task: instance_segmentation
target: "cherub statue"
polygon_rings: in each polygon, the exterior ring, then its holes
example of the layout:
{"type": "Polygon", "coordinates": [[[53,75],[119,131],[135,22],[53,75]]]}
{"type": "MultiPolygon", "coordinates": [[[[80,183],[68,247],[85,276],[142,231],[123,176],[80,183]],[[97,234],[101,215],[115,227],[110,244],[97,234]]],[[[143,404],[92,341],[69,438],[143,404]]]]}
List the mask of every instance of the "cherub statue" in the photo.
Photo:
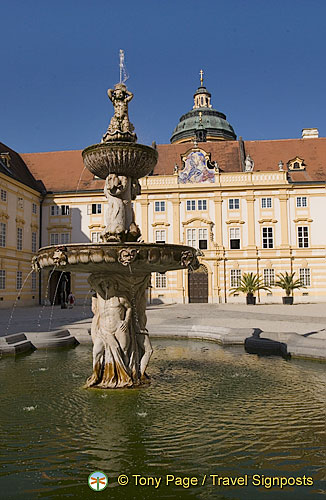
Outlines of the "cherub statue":
{"type": "Polygon", "coordinates": [[[136,134],[133,133],[134,127],[129,120],[128,111],[128,103],[133,98],[133,94],[127,90],[127,88],[122,82],[115,85],[114,89],[108,89],[107,93],[109,98],[113,104],[114,108],[114,115],[111,119],[110,124],[106,133],[103,137],[103,142],[114,140],[125,140],[135,142],[136,140],[136,134]]]}
{"type": "Polygon", "coordinates": [[[103,241],[137,241],[141,234],[139,229],[135,222],[134,212],[132,207],[131,200],[135,198],[139,191],[140,186],[137,180],[133,180],[129,177],[112,173],[108,175],[105,182],[104,192],[108,201],[105,212],[105,222],[106,226],[102,234],[103,241]]]}

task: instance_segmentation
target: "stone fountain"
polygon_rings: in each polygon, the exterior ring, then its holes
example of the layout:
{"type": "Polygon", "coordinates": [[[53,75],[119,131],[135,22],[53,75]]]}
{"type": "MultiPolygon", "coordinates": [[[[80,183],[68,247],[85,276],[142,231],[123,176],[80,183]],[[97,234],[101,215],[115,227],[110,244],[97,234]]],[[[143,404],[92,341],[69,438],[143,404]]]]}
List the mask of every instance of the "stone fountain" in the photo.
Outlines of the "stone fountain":
{"type": "Polygon", "coordinates": [[[134,96],[121,81],[108,91],[108,96],[114,107],[114,115],[101,143],[87,147],[82,153],[84,163],[88,170],[105,181],[104,191],[107,201],[105,212],[105,228],[101,235],[101,243],[76,244],[42,247],[32,259],[33,270],[50,269],[90,273],[88,281],[95,293],[92,299],[92,309],[93,315],[91,333],[93,344],[93,373],[86,381],[85,388],[95,387],[103,389],[133,387],[149,381],[146,370],[152,351],[151,344],[146,326],[146,290],[150,284],[151,272],[165,273],[165,271],[199,267],[195,248],[181,245],[145,243],[141,241],[141,232],[135,221],[132,202],[141,191],[139,179],[153,171],[157,162],[158,154],[154,148],[139,144],[128,114],[128,104],[134,96]]]}

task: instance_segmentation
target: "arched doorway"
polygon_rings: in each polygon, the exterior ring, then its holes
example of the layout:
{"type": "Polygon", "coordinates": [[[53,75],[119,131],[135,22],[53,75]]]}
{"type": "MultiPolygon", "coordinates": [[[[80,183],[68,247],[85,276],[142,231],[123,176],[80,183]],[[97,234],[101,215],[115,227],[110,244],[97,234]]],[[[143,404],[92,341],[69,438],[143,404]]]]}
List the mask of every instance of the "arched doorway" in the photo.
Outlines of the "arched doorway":
{"type": "Polygon", "coordinates": [[[194,271],[188,271],[188,291],[189,303],[208,303],[208,273],[207,269],[204,265],[200,265],[198,269],[194,271]]]}
{"type": "Polygon", "coordinates": [[[51,277],[49,287],[49,292],[48,297],[50,304],[59,305],[63,302],[67,302],[67,298],[70,292],[71,281],[70,272],[66,272],[54,271],[51,277]]]}

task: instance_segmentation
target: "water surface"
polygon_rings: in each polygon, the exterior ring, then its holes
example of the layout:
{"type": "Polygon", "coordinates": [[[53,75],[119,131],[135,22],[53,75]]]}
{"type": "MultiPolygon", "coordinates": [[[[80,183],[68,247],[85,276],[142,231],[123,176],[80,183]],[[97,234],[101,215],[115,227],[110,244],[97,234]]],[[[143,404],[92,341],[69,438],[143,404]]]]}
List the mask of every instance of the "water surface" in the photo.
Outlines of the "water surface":
{"type": "Polygon", "coordinates": [[[152,380],[151,385],[140,389],[108,391],[81,389],[86,377],[91,373],[91,346],[59,351],[37,351],[28,356],[2,359],[0,363],[1,396],[0,403],[0,498],[29,499],[92,498],[97,494],[88,488],[87,479],[91,472],[99,470],[109,475],[109,487],[98,495],[102,498],[125,499],[183,498],[249,499],[290,499],[321,498],[325,492],[325,365],[313,362],[285,361],[279,358],[261,358],[244,354],[242,348],[224,349],[213,343],[189,341],[156,340],[149,370],[152,380]],[[313,477],[314,485],[279,489],[252,485],[252,477],[255,473],[262,483],[265,477],[313,477]],[[248,486],[213,486],[212,474],[233,478],[248,475],[248,486]],[[197,477],[200,484],[189,488],[164,483],[168,474],[183,477],[197,477]],[[163,478],[160,487],[135,486],[135,474],[147,477],[163,478]],[[128,486],[118,486],[118,474],[127,474],[131,480],[128,486]]]}

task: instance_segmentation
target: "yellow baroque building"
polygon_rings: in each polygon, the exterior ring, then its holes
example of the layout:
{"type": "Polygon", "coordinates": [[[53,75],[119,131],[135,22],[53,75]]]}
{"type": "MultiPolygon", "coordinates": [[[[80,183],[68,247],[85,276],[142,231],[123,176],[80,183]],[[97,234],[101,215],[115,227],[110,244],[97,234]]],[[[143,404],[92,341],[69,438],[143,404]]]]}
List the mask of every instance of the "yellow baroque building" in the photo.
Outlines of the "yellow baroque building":
{"type": "MultiPolygon", "coordinates": [[[[319,138],[317,129],[303,129],[301,139],[247,141],[239,140],[224,114],[212,108],[210,95],[202,83],[195,93],[193,109],[181,117],[171,137],[171,144],[157,146],[159,160],[152,175],[141,179],[142,193],[133,204],[144,242],[161,242],[187,244],[197,248],[201,265],[196,272],[178,271],[153,275],[149,296],[150,302],[207,302],[211,303],[244,302],[245,296],[230,293],[230,288],[236,287],[244,272],[258,273],[272,291],[260,291],[258,300],[263,303],[280,303],[284,292],[273,286],[279,272],[295,272],[306,287],[295,292],[296,302],[326,301],[326,241],[323,215],[326,211],[325,192],[326,168],[326,138],[319,138]]],[[[56,294],[56,303],[60,302],[62,283],[73,292],[79,304],[87,303],[90,293],[87,277],[77,273],[43,272],[39,283],[34,274],[28,276],[30,259],[36,247],[79,242],[97,242],[104,227],[104,207],[103,180],[95,178],[83,166],[81,151],[65,151],[19,155],[2,144],[0,159],[1,192],[7,191],[6,200],[1,197],[0,208],[1,227],[6,226],[0,240],[0,307],[8,307],[12,304],[27,277],[27,284],[21,292],[19,304],[52,303],[56,294]],[[12,164],[14,156],[29,179],[11,175],[5,164],[8,153],[12,164]],[[23,232],[21,247],[19,227],[23,232]],[[23,198],[23,209],[18,203],[23,198]]]]}

